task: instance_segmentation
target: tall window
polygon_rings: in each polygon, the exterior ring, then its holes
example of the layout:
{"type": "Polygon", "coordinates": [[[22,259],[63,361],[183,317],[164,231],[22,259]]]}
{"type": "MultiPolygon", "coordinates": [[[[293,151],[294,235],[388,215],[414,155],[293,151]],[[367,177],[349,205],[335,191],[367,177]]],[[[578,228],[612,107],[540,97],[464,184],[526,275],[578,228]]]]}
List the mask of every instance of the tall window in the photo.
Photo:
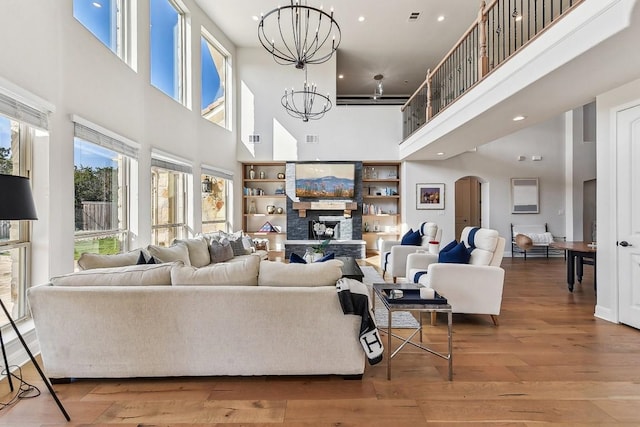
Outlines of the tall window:
{"type": "Polygon", "coordinates": [[[201,38],[201,77],[202,81],[201,90],[201,113],[204,118],[223,127],[227,127],[226,114],[227,103],[226,96],[228,59],[229,55],[224,50],[212,37],[203,31],[201,38]]]}
{"type": "Polygon", "coordinates": [[[76,261],[82,253],[114,254],[128,250],[129,229],[128,225],[129,211],[129,171],[131,164],[137,157],[137,149],[123,142],[124,137],[115,138],[86,125],[76,122],[74,143],[75,233],[74,257],[76,261]]]}
{"type": "Polygon", "coordinates": [[[133,66],[133,44],[135,21],[129,18],[132,16],[130,9],[135,2],[127,0],[73,0],[73,16],[107,47],[127,63],[133,66]]]}
{"type": "Polygon", "coordinates": [[[186,53],[187,29],[185,13],[174,0],[150,0],[150,18],[151,26],[150,30],[151,84],[179,102],[185,104],[186,94],[186,83],[187,68],[186,53]]]}
{"type": "Polygon", "coordinates": [[[229,231],[229,195],[231,191],[232,176],[223,173],[212,169],[203,168],[201,177],[202,191],[202,233],[208,233],[218,231],[229,231]]]}
{"type": "Polygon", "coordinates": [[[169,246],[175,238],[184,238],[188,237],[187,214],[188,192],[188,181],[192,169],[188,166],[152,157],[152,244],[163,246],[169,246]]]}
{"type": "MultiPolygon", "coordinates": [[[[26,316],[26,291],[30,269],[29,254],[30,246],[29,225],[28,221],[16,221],[0,220],[0,297],[14,319],[26,316]]],[[[27,176],[30,166],[30,152],[32,137],[35,130],[26,124],[0,114],[0,173],[12,175],[27,176]]],[[[0,326],[6,325],[8,321],[4,313],[0,311],[0,326]]]]}

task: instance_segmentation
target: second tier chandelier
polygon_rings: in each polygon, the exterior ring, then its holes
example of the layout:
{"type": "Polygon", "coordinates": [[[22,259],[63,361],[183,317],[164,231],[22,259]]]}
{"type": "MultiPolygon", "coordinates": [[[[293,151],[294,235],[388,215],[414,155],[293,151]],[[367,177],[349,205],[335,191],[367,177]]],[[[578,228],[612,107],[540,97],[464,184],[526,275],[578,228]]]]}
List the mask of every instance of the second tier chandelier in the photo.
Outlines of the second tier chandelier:
{"type": "Polygon", "coordinates": [[[303,69],[309,64],[320,64],[330,59],[340,44],[341,38],[341,32],[339,26],[333,17],[333,10],[328,13],[320,9],[304,4],[300,4],[300,0],[291,0],[290,5],[280,6],[261,16],[258,28],[258,38],[263,47],[272,54],[276,62],[283,65],[294,65],[299,69],[303,69]]]}
{"type": "Polygon", "coordinates": [[[302,119],[303,122],[307,122],[310,120],[316,120],[322,118],[326,112],[332,108],[332,103],[329,94],[325,95],[318,93],[315,83],[308,84],[307,79],[307,73],[305,67],[305,79],[302,90],[296,90],[292,87],[290,91],[286,90],[280,102],[290,116],[302,119]]]}

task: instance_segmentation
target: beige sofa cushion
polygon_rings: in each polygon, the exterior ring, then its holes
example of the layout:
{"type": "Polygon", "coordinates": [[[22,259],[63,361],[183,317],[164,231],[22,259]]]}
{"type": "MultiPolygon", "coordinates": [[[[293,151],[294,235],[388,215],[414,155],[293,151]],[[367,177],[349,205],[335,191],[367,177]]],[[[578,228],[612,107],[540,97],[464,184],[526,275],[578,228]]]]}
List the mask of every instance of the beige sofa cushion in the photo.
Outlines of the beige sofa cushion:
{"type": "Polygon", "coordinates": [[[219,263],[209,266],[197,269],[191,266],[174,265],[171,270],[171,282],[173,286],[188,285],[247,285],[256,286],[258,283],[258,274],[260,262],[260,258],[256,256],[247,256],[241,261],[230,263],[219,263]]]}
{"type": "Polygon", "coordinates": [[[171,272],[172,264],[145,264],[143,265],[135,265],[123,267],[101,268],[81,271],[51,278],[52,285],[57,286],[136,286],[167,285],[171,285],[171,272]]]}
{"type": "Polygon", "coordinates": [[[159,262],[164,263],[180,261],[189,267],[191,264],[188,249],[186,245],[187,244],[179,243],[168,247],[153,245],[149,245],[147,248],[148,252],[159,262]]]}
{"type": "Polygon", "coordinates": [[[174,239],[172,245],[183,244],[187,246],[190,264],[195,267],[203,267],[211,263],[207,239],[203,236],[199,236],[192,239],[183,239],[185,240],[174,239]]]}
{"type": "Polygon", "coordinates": [[[306,264],[286,263],[271,261],[261,261],[258,278],[258,286],[264,286],[301,287],[327,286],[335,286],[337,280],[342,277],[342,269],[343,262],[339,260],[327,260],[329,261],[306,264]]]}
{"type": "Polygon", "coordinates": [[[78,265],[81,270],[87,270],[99,268],[106,268],[136,265],[141,249],[137,249],[129,252],[120,254],[104,255],[88,253],[83,253],[78,260],[78,265]]]}

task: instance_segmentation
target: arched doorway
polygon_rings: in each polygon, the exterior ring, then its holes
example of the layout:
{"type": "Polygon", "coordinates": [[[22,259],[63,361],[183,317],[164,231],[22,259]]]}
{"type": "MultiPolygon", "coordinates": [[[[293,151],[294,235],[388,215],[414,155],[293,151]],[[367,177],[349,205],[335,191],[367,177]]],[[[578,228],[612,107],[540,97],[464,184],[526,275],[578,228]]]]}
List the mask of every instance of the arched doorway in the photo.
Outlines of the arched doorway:
{"type": "Polygon", "coordinates": [[[482,226],[482,184],[480,178],[473,176],[467,176],[459,179],[455,182],[455,236],[457,240],[460,236],[462,231],[466,226],[482,226]]]}

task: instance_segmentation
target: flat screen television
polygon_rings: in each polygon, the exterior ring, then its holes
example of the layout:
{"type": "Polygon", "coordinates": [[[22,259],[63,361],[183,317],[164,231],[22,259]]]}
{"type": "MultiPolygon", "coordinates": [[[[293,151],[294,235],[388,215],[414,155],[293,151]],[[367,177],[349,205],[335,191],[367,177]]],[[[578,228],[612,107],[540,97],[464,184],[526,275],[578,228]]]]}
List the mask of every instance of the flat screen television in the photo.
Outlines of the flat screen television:
{"type": "Polygon", "coordinates": [[[352,163],[296,163],[295,168],[295,192],[297,197],[319,199],[327,198],[340,199],[353,199],[355,196],[355,165],[352,163]]]}

